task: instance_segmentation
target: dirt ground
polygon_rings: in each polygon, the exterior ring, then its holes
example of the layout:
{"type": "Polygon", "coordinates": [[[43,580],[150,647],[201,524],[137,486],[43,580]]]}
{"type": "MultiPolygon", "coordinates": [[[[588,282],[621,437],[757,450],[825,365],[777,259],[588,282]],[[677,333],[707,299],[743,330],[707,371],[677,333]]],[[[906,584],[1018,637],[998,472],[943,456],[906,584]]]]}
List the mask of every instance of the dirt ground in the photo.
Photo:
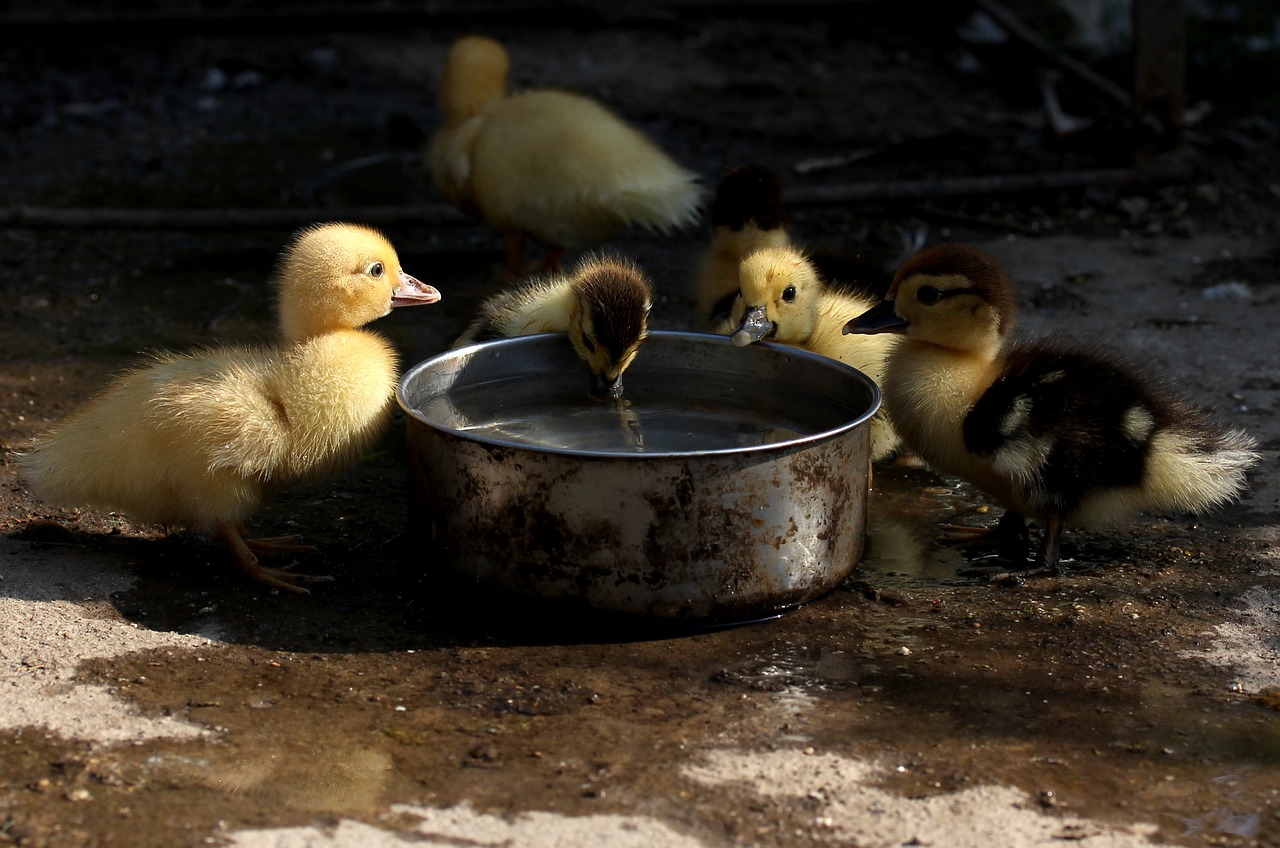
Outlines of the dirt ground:
{"type": "MultiPolygon", "coordinates": [[[[1185,148],[1156,158],[1179,166],[1177,179],[1026,192],[807,203],[823,187],[893,181],[1127,168],[1147,142],[1091,90],[1068,78],[1059,89],[1065,110],[1094,122],[1068,139],[1048,131],[1032,53],[965,41],[967,6],[939,18],[900,3],[869,2],[785,7],[655,4],[643,17],[607,16],[603,7],[487,6],[396,16],[351,4],[340,19],[154,21],[154,34],[105,21],[51,25],[24,4],[8,4],[0,56],[0,321],[0,845],[989,845],[1280,845],[1280,347],[1275,330],[1280,224],[1280,105],[1256,80],[1274,78],[1277,22],[1264,4],[1193,8],[1185,148]],[[877,468],[868,553],[852,578],[830,595],[780,618],[726,629],[684,632],[561,614],[457,584],[442,575],[408,502],[402,418],[362,462],[339,479],[284,493],[251,523],[257,534],[300,533],[321,548],[303,567],[336,577],[301,598],[245,582],[220,546],[193,534],[134,524],[123,514],[53,507],[33,499],[10,458],[148,350],[267,338],[273,329],[268,271],[291,231],[314,217],[212,227],[99,216],[77,226],[22,225],[15,209],[318,209],[384,226],[408,271],[443,291],[442,303],[379,322],[409,365],[446,348],[501,279],[501,243],[489,230],[448,214],[414,151],[438,120],[433,90],[447,44],[473,30],[508,41],[517,85],[567,85],[606,100],[711,183],[725,164],[762,161],[785,176],[797,237],[893,256],[903,230],[987,247],[1019,280],[1025,334],[1067,327],[1133,351],[1263,446],[1243,501],[1209,516],[1148,516],[1111,532],[1067,532],[1065,574],[1006,587],[957,573],[970,562],[932,541],[942,520],[994,518],[984,497],[927,469],[877,468]],[[422,224],[394,211],[422,205],[441,213],[422,224]]],[[[630,232],[616,244],[650,271],[659,288],[655,328],[696,329],[690,280],[708,234],[705,226],[668,238],[630,232]]],[[[1124,55],[1080,50],[1094,68],[1124,80],[1124,55]]],[[[1063,15],[1033,20],[1054,37],[1070,34],[1063,15]]]]}

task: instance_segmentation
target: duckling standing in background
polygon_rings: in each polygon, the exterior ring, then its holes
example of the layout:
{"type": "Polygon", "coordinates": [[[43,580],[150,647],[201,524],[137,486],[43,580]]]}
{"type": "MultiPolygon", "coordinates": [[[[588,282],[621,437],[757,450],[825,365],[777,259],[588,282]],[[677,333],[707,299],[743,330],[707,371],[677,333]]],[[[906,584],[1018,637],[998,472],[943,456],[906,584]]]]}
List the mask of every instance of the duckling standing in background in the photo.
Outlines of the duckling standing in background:
{"type": "Polygon", "coordinates": [[[484,36],[459,38],[450,48],[439,87],[439,99],[445,122],[430,141],[427,153],[432,177],[445,196],[464,213],[482,219],[504,236],[510,279],[524,274],[525,239],[530,236],[549,247],[542,270],[559,270],[565,249],[586,248],[614,238],[632,223],[665,233],[694,223],[704,194],[695,174],[679,166],[642,133],[590,98],[565,91],[535,89],[508,95],[509,54],[500,43],[484,36]]]}
{"type": "Polygon", "coordinates": [[[763,166],[745,165],[727,167],[717,185],[710,211],[712,230],[711,242],[701,261],[696,281],[696,307],[698,316],[708,329],[718,328],[731,317],[733,305],[739,290],[739,267],[746,256],[760,248],[790,246],[782,195],[782,183],[775,171],[763,166]]]}
{"type": "MultiPolygon", "coordinates": [[[[873,300],[849,291],[827,289],[804,253],[792,247],[773,247],[756,250],[741,262],[739,270],[739,295],[735,302],[730,320],[720,327],[720,333],[731,335],[733,344],[739,348],[763,339],[797,347],[838,360],[861,371],[878,384],[882,381],[888,356],[898,341],[892,337],[849,339],[841,333],[848,315],[871,307],[873,300]]],[[[871,458],[877,460],[887,458],[897,449],[898,439],[885,413],[877,412],[871,422],[871,458]]]]}
{"type": "Polygon", "coordinates": [[[548,273],[529,277],[481,303],[479,314],[451,347],[456,347],[487,340],[540,333],[566,333],[579,357],[589,366],[591,395],[599,399],[619,398],[622,393],[622,374],[633,361],[648,331],[648,317],[653,297],[652,283],[635,263],[618,255],[592,254],[582,258],[571,273],[548,273]]]}
{"type": "MultiPolygon", "coordinates": [[[[700,262],[695,284],[697,315],[707,328],[713,331],[729,318],[739,288],[738,271],[742,259],[759,248],[796,246],[790,235],[781,179],[775,171],[762,164],[726,166],[717,185],[710,212],[712,231],[710,243],[700,262]]],[[[885,261],[873,255],[878,251],[863,252],[843,246],[804,247],[806,255],[817,270],[827,288],[870,297],[874,302],[882,299],[896,268],[919,248],[923,241],[923,230],[910,234],[902,231],[903,250],[885,261]]]]}
{"type": "Polygon", "coordinates": [[[1257,461],[1256,441],[1242,430],[1222,428],[1194,405],[1120,359],[1059,336],[1022,344],[1010,343],[1016,297],[1004,272],[991,257],[967,245],[947,244],[918,253],[897,272],[887,300],[846,322],[844,333],[901,333],[902,344],[893,350],[882,385],[886,408],[905,444],[939,472],[963,478],[992,496],[1007,509],[994,531],[1005,556],[1020,547],[1019,558],[1025,562],[1026,517],[1046,523],[1033,571],[1053,573],[1058,567],[1060,538],[1065,524],[1097,529],[1126,520],[1143,511],[1202,511],[1238,498],[1246,484],[1246,470],[1257,461]]]}
{"type": "Polygon", "coordinates": [[[292,592],[307,593],[299,584],[316,578],[261,566],[254,551],[285,553],[308,549],[277,540],[245,539],[243,523],[274,493],[292,485],[334,474],[354,462],[375,442],[388,422],[397,372],[396,353],[383,337],[359,328],[398,307],[435,303],[440,292],[403,272],[393,246],[376,230],[359,225],[334,223],[299,230],[280,259],[276,272],[280,342],[268,347],[216,347],[186,354],[164,354],[124,375],[17,461],[41,499],[69,505],[89,504],[122,511],[139,521],[212,531],[227,542],[240,568],[254,580],[292,592]]]}

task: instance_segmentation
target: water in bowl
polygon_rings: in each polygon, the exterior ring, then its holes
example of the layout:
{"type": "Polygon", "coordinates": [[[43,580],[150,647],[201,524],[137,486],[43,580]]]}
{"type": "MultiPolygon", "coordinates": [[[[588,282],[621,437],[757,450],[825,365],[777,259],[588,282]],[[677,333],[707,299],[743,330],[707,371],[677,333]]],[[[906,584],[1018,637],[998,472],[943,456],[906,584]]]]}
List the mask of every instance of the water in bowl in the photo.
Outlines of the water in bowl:
{"type": "Polygon", "coordinates": [[[693,377],[686,371],[648,371],[624,376],[625,394],[620,401],[598,401],[588,398],[585,379],[571,380],[549,375],[535,379],[520,376],[461,386],[418,405],[424,416],[445,426],[482,438],[528,447],[612,453],[668,453],[737,450],[803,438],[843,426],[861,414],[824,395],[789,383],[748,378],[742,375],[701,373],[693,377]]]}

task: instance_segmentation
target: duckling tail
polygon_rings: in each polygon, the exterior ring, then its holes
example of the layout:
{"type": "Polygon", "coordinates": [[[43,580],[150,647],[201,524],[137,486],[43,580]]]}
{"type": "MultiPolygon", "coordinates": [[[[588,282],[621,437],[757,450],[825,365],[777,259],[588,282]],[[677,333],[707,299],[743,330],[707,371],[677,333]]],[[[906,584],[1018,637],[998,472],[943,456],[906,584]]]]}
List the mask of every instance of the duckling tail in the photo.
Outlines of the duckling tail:
{"type": "Polygon", "coordinates": [[[1260,459],[1255,438],[1243,430],[1234,429],[1213,434],[1193,434],[1183,431],[1171,430],[1156,435],[1153,439],[1151,460],[1146,475],[1149,487],[1164,508],[1179,508],[1193,513],[1219,506],[1238,498],[1247,487],[1246,472],[1260,459]]]}

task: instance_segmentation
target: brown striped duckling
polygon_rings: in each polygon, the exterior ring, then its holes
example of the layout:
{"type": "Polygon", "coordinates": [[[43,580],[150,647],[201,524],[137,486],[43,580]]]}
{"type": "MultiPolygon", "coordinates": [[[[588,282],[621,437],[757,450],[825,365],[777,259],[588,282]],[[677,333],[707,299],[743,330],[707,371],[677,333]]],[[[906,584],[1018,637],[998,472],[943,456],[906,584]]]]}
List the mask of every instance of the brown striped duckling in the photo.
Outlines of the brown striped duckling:
{"type": "MultiPolygon", "coordinates": [[[[766,340],[796,347],[840,361],[857,369],[879,384],[883,377],[888,356],[899,340],[893,337],[850,338],[841,333],[848,316],[870,308],[875,301],[856,292],[828,289],[805,253],[794,247],[760,248],[744,258],[739,267],[739,290],[730,319],[719,328],[722,334],[731,335],[733,344],[740,347],[766,340]]],[[[885,413],[877,412],[871,423],[871,456],[873,460],[886,459],[896,450],[899,441],[885,413]]]]}
{"type": "Polygon", "coordinates": [[[17,460],[37,496],[51,502],[117,509],[140,521],[216,532],[229,546],[239,566],[250,578],[276,588],[306,594],[307,575],[261,566],[256,553],[286,553],[309,549],[275,540],[245,538],[243,524],[274,493],[295,484],[335,474],[357,460],[381,434],[390,418],[398,359],[389,341],[361,327],[398,307],[435,303],[440,292],[405,273],[391,244],[378,231],[359,225],[334,223],[304,228],[293,237],[275,270],[280,340],[264,347],[220,346],[183,354],[163,354],[125,374],[17,460]]]}
{"type": "Polygon", "coordinates": [[[631,224],[666,233],[696,222],[705,192],[696,174],[681,167],[640,131],[592,98],[564,90],[537,89],[508,93],[509,54],[502,44],[490,38],[472,35],[457,40],[449,50],[437,93],[445,121],[428,142],[427,159],[432,178],[447,198],[465,214],[484,220],[504,237],[507,253],[507,275],[512,279],[523,276],[527,236],[549,247],[541,271],[559,270],[565,249],[588,248],[615,237],[631,224]]]}
{"type": "Polygon", "coordinates": [[[648,332],[648,317],[654,296],[651,281],[632,260],[608,253],[593,253],[583,257],[572,271],[565,273],[546,273],[527,277],[481,303],[478,315],[451,346],[455,348],[482,341],[541,333],[566,333],[576,352],[589,368],[589,391],[597,399],[619,398],[622,393],[622,374],[632,362],[648,332]]]}
{"type": "Polygon", "coordinates": [[[1115,355],[1060,335],[1023,343],[1011,342],[1016,298],[1006,274],[991,256],[964,244],[946,244],[919,253],[899,268],[886,300],[846,322],[845,334],[896,334],[903,340],[890,356],[882,387],[886,407],[903,442],[938,472],[968,480],[1007,509],[994,532],[1005,555],[1020,548],[1025,561],[1026,517],[1046,524],[1032,572],[1055,572],[1058,566],[1060,538],[1065,525],[1100,529],[1129,519],[1143,511],[1199,512],[1236,499],[1246,486],[1246,470],[1257,461],[1256,440],[1242,430],[1224,428],[1182,396],[1115,355]]]}

